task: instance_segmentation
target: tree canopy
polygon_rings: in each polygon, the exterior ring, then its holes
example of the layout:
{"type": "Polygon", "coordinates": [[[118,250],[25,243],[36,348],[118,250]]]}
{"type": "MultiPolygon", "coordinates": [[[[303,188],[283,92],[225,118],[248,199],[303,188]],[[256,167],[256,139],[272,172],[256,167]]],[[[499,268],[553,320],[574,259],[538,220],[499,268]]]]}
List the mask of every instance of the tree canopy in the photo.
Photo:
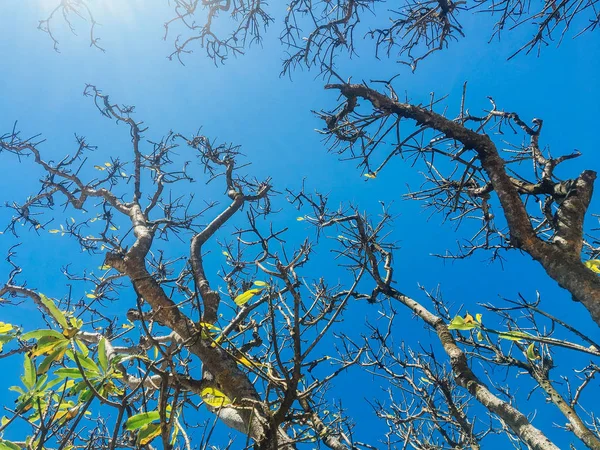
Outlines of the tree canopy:
{"type": "Polygon", "coordinates": [[[593,147],[599,93],[593,82],[598,16],[595,2],[407,2],[395,10],[383,1],[326,0],[267,5],[260,1],[172,1],[153,8],[133,2],[62,0],[27,10],[4,6],[8,33],[23,26],[23,36],[7,44],[6,109],[0,115],[0,158],[4,168],[1,249],[6,255],[0,285],[0,363],[5,373],[0,426],[0,449],[304,449],[600,448],[600,422],[597,416],[600,304],[600,252],[593,147]],[[568,36],[559,48],[540,48],[568,36]],[[84,29],[87,39],[69,36],[84,29]],[[164,22],[164,36],[153,26],[164,22]]]}

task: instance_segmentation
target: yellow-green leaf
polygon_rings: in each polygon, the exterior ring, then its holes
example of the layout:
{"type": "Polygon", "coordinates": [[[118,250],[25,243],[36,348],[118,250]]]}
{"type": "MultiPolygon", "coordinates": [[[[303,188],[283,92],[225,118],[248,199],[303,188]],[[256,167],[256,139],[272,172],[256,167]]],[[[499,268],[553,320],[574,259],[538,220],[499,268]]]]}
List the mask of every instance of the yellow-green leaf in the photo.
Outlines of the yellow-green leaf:
{"type": "Polygon", "coordinates": [[[253,298],[254,296],[262,291],[262,289],[249,289],[235,298],[234,301],[238,306],[242,306],[243,305],[253,298]]]}
{"type": "Polygon", "coordinates": [[[533,341],[528,347],[526,351],[526,355],[528,359],[533,361],[537,359],[540,359],[540,357],[537,353],[536,349],[535,348],[535,344],[533,341]]]}
{"type": "Polygon", "coordinates": [[[96,295],[92,293],[88,293],[87,295],[86,293],[86,297],[92,299],[98,298],[97,297],[96,295]]]}
{"type": "Polygon", "coordinates": [[[478,327],[478,324],[476,324],[471,316],[467,314],[467,318],[470,317],[470,321],[468,322],[460,316],[455,316],[451,322],[448,327],[449,330],[457,330],[466,331],[478,327]]]}
{"type": "Polygon", "coordinates": [[[529,337],[530,337],[530,335],[524,332],[514,331],[511,331],[507,332],[503,332],[499,333],[499,337],[503,339],[515,341],[519,341],[525,338],[525,339],[529,337]]]}
{"type": "Polygon", "coordinates": [[[108,368],[108,362],[106,354],[106,340],[103,336],[99,341],[98,346],[98,360],[100,367],[103,371],[103,372],[107,372],[108,368]]]}
{"type": "Polygon", "coordinates": [[[377,176],[376,172],[368,172],[370,173],[366,173],[363,175],[367,178],[371,179],[375,179],[377,176]]]}
{"type": "Polygon", "coordinates": [[[481,324],[482,319],[482,315],[481,313],[477,313],[475,317],[476,317],[476,321],[481,324]]]}
{"type": "Polygon", "coordinates": [[[56,306],[53,300],[47,297],[43,294],[39,292],[40,300],[48,310],[53,317],[59,324],[63,329],[67,329],[68,325],[64,313],[59,310],[56,306]]]}
{"type": "Polygon", "coordinates": [[[19,450],[22,448],[10,441],[2,440],[0,440],[0,450],[19,450]]]}
{"type": "Polygon", "coordinates": [[[94,168],[100,171],[104,171],[105,169],[106,168],[98,165],[94,165],[94,168]]]}
{"type": "Polygon", "coordinates": [[[254,281],[254,285],[261,287],[265,287],[269,285],[266,282],[262,281],[254,281]]]}
{"type": "Polygon", "coordinates": [[[303,217],[300,216],[295,219],[298,221],[303,221],[305,220],[304,217],[303,217]]]}
{"type": "Polygon", "coordinates": [[[138,445],[142,446],[148,444],[154,439],[161,434],[161,427],[159,423],[157,424],[152,423],[146,426],[140,430],[137,439],[138,445]]]}
{"type": "Polygon", "coordinates": [[[229,405],[233,402],[222,392],[215,388],[208,387],[203,389],[201,393],[201,397],[206,404],[212,407],[220,407],[229,405]]]}
{"type": "Polygon", "coordinates": [[[24,374],[21,378],[24,385],[27,389],[32,389],[37,379],[35,366],[31,358],[27,355],[25,355],[24,360],[24,374]]]}
{"type": "Polygon", "coordinates": [[[67,349],[67,345],[62,345],[64,346],[59,346],[55,347],[53,351],[44,359],[37,369],[37,375],[41,375],[47,372],[53,362],[60,360],[64,355],[67,349]]]}
{"type": "Polygon", "coordinates": [[[113,165],[109,162],[106,162],[103,164],[107,167],[111,167],[113,165]]]}
{"type": "Polygon", "coordinates": [[[481,342],[482,341],[484,340],[483,335],[480,330],[479,332],[478,330],[477,336],[477,340],[481,342]]]}
{"type": "Polygon", "coordinates": [[[30,353],[31,358],[42,355],[48,355],[54,352],[58,349],[65,349],[68,345],[68,341],[65,339],[56,339],[51,338],[38,341],[36,345],[30,353]]]}
{"type": "Polygon", "coordinates": [[[54,234],[59,233],[62,231],[58,229],[50,229],[49,232],[50,233],[54,234]]]}
{"type": "Polygon", "coordinates": [[[14,329],[13,325],[8,323],[0,322],[0,334],[4,334],[14,329]]]}
{"type": "Polygon", "coordinates": [[[152,422],[160,419],[159,411],[153,411],[149,412],[141,413],[130,417],[126,422],[124,426],[126,430],[133,431],[141,428],[151,423],[152,422]]]}
{"type": "Polygon", "coordinates": [[[239,363],[249,368],[260,367],[266,367],[269,365],[267,364],[259,363],[259,362],[252,360],[249,359],[242,355],[236,358],[239,363]]]}
{"type": "Polygon", "coordinates": [[[596,273],[600,273],[600,260],[589,260],[584,262],[584,265],[591,270],[596,273]]]}

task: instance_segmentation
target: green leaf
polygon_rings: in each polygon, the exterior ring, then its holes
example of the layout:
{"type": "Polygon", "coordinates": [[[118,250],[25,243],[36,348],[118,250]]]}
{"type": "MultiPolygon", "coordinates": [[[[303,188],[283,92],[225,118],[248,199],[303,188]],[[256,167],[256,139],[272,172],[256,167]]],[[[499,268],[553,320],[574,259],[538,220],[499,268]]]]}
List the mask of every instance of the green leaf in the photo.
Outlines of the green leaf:
{"type": "Polygon", "coordinates": [[[63,329],[68,329],[68,325],[64,313],[59,310],[56,306],[53,300],[47,297],[44,294],[40,293],[39,294],[41,301],[48,310],[53,317],[59,324],[63,329]]]}
{"type": "Polygon", "coordinates": [[[65,378],[76,379],[83,378],[83,376],[79,370],[78,368],[61,368],[54,371],[54,375],[60,378],[65,378]]]}
{"type": "Polygon", "coordinates": [[[263,287],[263,288],[269,285],[267,284],[269,283],[267,283],[263,281],[254,281],[254,285],[261,287],[263,287]]]}
{"type": "Polygon", "coordinates": [[[465,318],[457,315],[451,322],[448,327],[449,330],[458,330],[465,331],[470,330],[479,326],[478,324],[474,322],[473,318],[468,313],[465,318]],[[470,320],[467,319],[470,318],[470,320]]]}
{"type": "Polygon", "coordinates": [[[24,362],[24,374],[21,378],[24,385],[28,390],[32,389],[35,384],[37,378],[36,375],[36,371],[34,363],[31,358],[27,355],[25,355],[24,362]]]}
{"type": "Polygon", "coordinates": [[[0,450],[21,450],[21,448],[17,445],[9,441],[4,440],[0,440],[0,450]]]}
{"type": "Polygon", "coordinates": [[[13,325],[8,323],[0,322],[0,334],[5,334],[13,330],[14,329],[13,325]]]}
{"type": "Polygon", "coordinates": [[[124,426],[126,430],[133,431],[141,428],[151,423],[152,422],[160,419],[160,415],[158,410],[154,411],[148,412],[138,414],[130,417],[126,422],[124,426]]]}
{"type": "Polygon", "coordinates": [[[78,359],[80,365],[86,370],[88,378],[91,376],[96,376],[100,375],[100,369],[93,360],[79,352],[76,353],[77,361],[74,352],[70,350],[66,353],[72,361],[77,362],[78,359]]]}
{"type": "Polygon", "coordinates": [[[234,302],[239,306],[241,306],[248,302],[251,299],[257,294],[261,292],[263,288],[259,289],[257,288],[255,289],[250,289],[239,295],[234,299],[234,302]]]}
{"type": "Polygon", "coordinates": [[[52,337],[47,337],[39,340],[35,346],[30,353],[30,357],[35,357],[43,355],[48,355],[52,353],[56,350],[65,350],[68,345],[69,341],[63,338],[59,340],[52,337]]]}
{"type": "Polygon", "coordinates": [[[377,176],[376,172],[368,172],[370,173],[366,173],[363,175],[367,178],[371,179],[375,179],[377,176]]]}
{"type": "Polygon", "coordinates": [[[212,407],[220,407],[229,405],[233,402],[222,392],[215,388],[208,387],[203,389],[201,393],[201,397],[206,404],[212,407]]]}
{"type": "Polygon", "coordinates": [[[477,340],[481,342],[482,341],[484,340],[483,333],[482,335],[481,331],[478,331],[477,336],[477,340]]]}
{"type": "Polygon", "coordinates": [[[295,219],[298,221],[303,221],[305,220],[304,217],[303,217],[300,216],[295,219]]]}
{"type": "Polygon", "coordinates": [[[103,336],[99,341],[98,346],[98,361],[103,372],[107,372],[108,368],[108,362],[106,354],[106,340],[103,336]]]}
{"type": "Polygon", "coordinates": [[[80,351],[84,356],[88,357],[89,355],[89,351],[87,347],[81,340],[77,339],[75,339],[75,342],[80,351]]]}
{"type": "Polygon", "coordinates": [[[45,337],[52,337],[60,340],[65,338],[61,333],[51,329],[41,329],[25,333],[19,337],[23,340],[28,340],[33,339],[38,340],[45,337]]]}
{"type": "Polygon", "coordinates": [[[533,361],[537,359],[540,359],[540,357],[535,348],[535,344],[533,341],[528,347],[526,351],[526,355],[528,359],[533,361]]]}
{"type": "Polygon", "coordinates": [[[140,430],[138,434],[137,443],[140,447],[149,443],[158,436],[159,436],[161,432],[161,428],[160,424],[149,424],[140,430]]]}
{"type": "Polygon", "coordinates": [[[503,332],[499,333],[499,337],[502,339],[517,341],[531,337],[528,333],[516,331],[510,331],[508,332],[503,332]]]}
{"type": "Polygon", "coordinates": [[[58,347],[47,356],[38,367],[37,370],[38,375],[46,373],[52,363],[59,360],[64,356],[66,349],[66,345],[64,346],[58,347]]]}
{"type": "Polygon", "coordinates": [[[589,260],[584,262],[584,265],[591,270],[596,273],[600,273],[600,260],[589,260]]]}

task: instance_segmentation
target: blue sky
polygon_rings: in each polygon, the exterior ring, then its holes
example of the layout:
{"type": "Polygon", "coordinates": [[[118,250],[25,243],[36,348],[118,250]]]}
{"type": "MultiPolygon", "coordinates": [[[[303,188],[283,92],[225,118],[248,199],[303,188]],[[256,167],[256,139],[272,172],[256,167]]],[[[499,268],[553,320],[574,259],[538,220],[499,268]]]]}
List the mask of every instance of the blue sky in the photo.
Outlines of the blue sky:
{"type": "MultiPolygon", "coordinates": [[[[315,130],[324,126],[310,110],[329,109],[336,103],[335,93],[323,91],[324,82],[314,72],[296,71],[291,79],[279,77],[282,49],[278,43],[278,22],[267,32],[263,46],[253,46],[245,55],[217,68],[199,51],[185,58],[185,67],[167,59],[173,41],[162,41],[163,23],[170,13],[165,1],[98,1],[97,20],[103,25],[98,29],[106,54],[88,47],[85,24],[77,23],[78,38],[60,29],[61,53],[54,52],[48,37],[35,29],[51,2],[9,0],[0,3],[2,70],[0,74],[0,134],[9,131],[16,120],[25,136],[40,133],[48,140],[42,147],[48,158],[59,158],[74,148],[74,133],[84,135],[98,148],[96,164],[128,148],[128,131],[100,116],[90,100],[81,96],[86,83],[94,84],[118,103],[136,105],[136,117],[150,127],[144,136],[157,140],[172,130],[189,135],[199,130],[216,140],[240,144],[251,165],[247,170],[258,177],[272,176],[276,189],[297,188],[305,177],[307,186],[331,193],[332,201],[350,201],[368,211],[377,211],[379,200],[393,204],[392,210],[398,215],[392,236],[401,246],[395,261],[401,290],[422,300],[419,284],[431,289],[440,284],[446,300],[455,305],[499,301],[499,297],[516,298],[519,293],[531,298],[540,290],[545,308],[600,338],[583,309],[553,284],[530,258],[511,251],[504,265],[488,264],[483,253],[465,261],[447,263],[430,255],[456,249],[456,240],[466,236],[423,210],[418,203],[400,201],[408,183],[414,189],[421,183],[417,171],[397,159],[377,179],[366,182],[352,162],[340,162],[328,152],[315,130]]],[[[564,41],[560,47],[546,47],[540,57],[521,55],[508,62],[505,57],[530,35],[527,27],[488,45],[490,17],[464,14],[467,38],[421,63],[415,74],[390,60],[374,61],[365,45],[359,45],[360,57],[340,60],[338,73],[355,81],[387,78],[399,72],[395,87],[415,102],[428,101],[430,91],[449,96],[445,103],[451,111],[458,111],[463,82],[468,81],[468,106],[474,114],[489,106],[486,96],[493,96],[500,108],[518,112],[527,122],[535,116],[544,119],[542,143],[557,154],[580,150],[584,156],[563,166],[559,176],[571,177],[584,169],[597,169],[597,119],[600,112],[597,76],[600,69],[600,42],[595,33],[564,41]]],[[[69,262],[78,267],[99,266],[103,261],[80,254],[76,245],[57,240],[57,236],[23,233],[19,256],[28,284],[58,298],[66,292],[59,268],[69,262]]],[[[2,175],[0,179],[0,202],[22,200],[36,189],[38,175],[28,163],[21,164],[9,155],[2,155],[2,175]]],[[[311,232],[306,225],[295,221],[296,212],[289,210],[272,218],[278,225],[289,223],[291,242],[299,242],[311,232]]],[[[373,420],[359,413],[364,406],[360,395],[343,401],[355,414],[361,441],[376,437],[364,427],[373,420]]],[[[338,273],[326,251],[317,253],[309,275],[338,273]]],[[[26,324],[34,308],[24,304],[18,309],[2,310],[3,320],[26,324]]],[[[348,325],[359,324],[377,312],[358,304],[345,319],[348,325]]],[[[201,193],[210,199],[225,201],[218,186],[208,185],[201,193]]],[[[535,420],[563,422],[559,416],[545,407],[535,420]]],[[[333,392],[340,393],[364,378],[345,377],[333,392]]],[[[421,324],[407,317],[401,326],[412,332],[423,328],[421,324]]],[[[5,235],[0,237],[0,254],[16,241],[5,235]]],[[[10,219],[10,210],[1,208],[0,220],[10,219]]],[[[590,210],[600,212],[600,202],[597,195],[590,210]]],[[[13,397],[0,390],[0,400],[7,401],[13,397]]],[[[588,216],[590,226],[598,225],[588,216]]]]}

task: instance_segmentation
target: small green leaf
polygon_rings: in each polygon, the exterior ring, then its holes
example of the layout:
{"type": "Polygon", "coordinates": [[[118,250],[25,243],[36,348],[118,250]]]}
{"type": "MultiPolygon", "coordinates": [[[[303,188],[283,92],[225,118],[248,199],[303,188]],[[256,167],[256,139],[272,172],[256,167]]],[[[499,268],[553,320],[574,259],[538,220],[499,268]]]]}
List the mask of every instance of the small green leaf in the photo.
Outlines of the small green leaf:
{"type": "Polygon", "coordinates": [[[298,221],[304,221],[305,219],[306,218],[300,216],[295,219],[298,221]]]}
{"type": "Polygon", "coordinates": [[[88,377],[92,376],[96,376],[100,374],[100,369],[93,360],[86,356],[81,353],[77,352],[75,358],[75,354],[72,350],[68,350],[66,354],[71,360],[75,362],[79,361],[79,363],[82,367],[82,368],[86,369],[86,374],[88,377]]]}
{"type": "Polygon", "coordinates": [[[37,378],[36,375],[36,371],[34,363],[31,358],[27,355],[25,355],[24,360],[24,374],[21,378],[24,386],[28,389],[32,389],[35,384],[37,378]]]}
{"type": "Polygon", "coordinates": [[[25,333],[19,337],[20,339],[26,341],[32,339],[38,340],[47,337],[51,337],[55,339],[59,339],[60,340],[65,338],[61,333],[51,329],[41,329],[25,333]]]}
{"type": "Polygon", "coordinates": [[[64,313],[59,310],[56,306],[53,300],[47,297],[43,294],[39,292],[40,300],[48,310],[53,317],[59,324],[63,329],[67,329],[68,325],[64,313]]]}
{"type": "Polygon", "coordinates": [[[83,376],[79,370],[78,368],[59,368],[61,369],[57,369],[53,372],[56,377],[63,378],[76,379],[83,378],[83,376]]]}
{"type": "Polygon", "coordinates": [[[232,403],[230,399],[222,392],[215,388],[209,388],[204,388],[201,393],[201,397],[206,404],[212,407],[219,407],[226,406],[232,403]]]}
{"type": "Polygon", "coordinates": [[[107,372],[108,366],[108,362],[106,354],[106,340],[103,336],[99,341],[98,346],[98,361],[101,368],[103,372],[107,372]]]}
{"type": "Polygon", "coordinates": [[[473,318],[468,313],[464,319],[460,316],[456,315],[447,328],[450,330],[458,330],[465,331],[470,330],[479,326],[478,324],[474,322],[473,318]]]}
{"type": "Polygon", "coordinates": [[[54,361],[58,361],[60,359],[64,356],[66,350],[66,346],[64,347],[58,347],[44,359],[40,365],[38,366],[37,371],[38,375],[42,375],[46,373],[50,367],[50,366],[54,361]]]}
{"type": "Polygon", "coordinates": [[[9,441],[4,440],[0,440],[0,450],[21,450],[21,447],[9,441]]]}
{"type": "Polygon", "coordinates": [[[375,172],[369,172],[364,174],[365,177],[371,179],[375,179],[377,177],[377,173],[375,172]]]}
{"type": "Polygon", "coordinates": [[[533,361],[537,359],[540,359],[540,357],[536,350],[534,341],[528,347],[526,351],[526,355],[529,360],[533,361]]]}
{"type": "Polygon", "coordinates": [[[124,425],[126,430],[133,431],[141,428],[151,423],[152,422],[160,419],[159,411],[155,411],[147,412],[134,415],[129,418],[124,425]]]}
{"type": "Polygon", "coordinates": [[[484,340],[484,339],[483,335],[481,331],[478,331],[477,336],[477,340],[480,341],[480,342],[484,340]]]}
{"type": "Polygon", "coordinates": [[[269,285],[266,282],[262,281],[254,281],[254,285],[261,287],[265,287],[269,285]]]}
{"type": "Polygon", "coordinates": [[[14,329],[13,325],[8,323],[0,322],[0,334],[5,334],[13,330],[14,329]]]}
{"type": "Polygon", "coordinates": [[[510,340],[515,341],[521,341],[522,339],[526,339],[532,336],[524,332],[514,331],[510,331],[508,332],[503,332],[499,333],[499,337],[502,339],[510,340]]]}
{"type": "Polygon", "coordinates": [[[146,426],[139,431],[137,439],[138,446],[143,446],[150,443],[155,438],[160,435],[161,431],[161,427],[159,423],[155,424],[151,423],[146,426]]]}
{"type": "Polygon", "coordinates": [[[234,301],[238,306],[242,306],[243,305],[253,298],[254,296],[262,291],[262,289],[255,288],[257,289],[250,289],[239,295],[234,299],[234,301]]]}
{"type": "Polygon", "coordinates": [[[52,234],[56,234],[61,232],[61,230],[55,229],[51,229],[47,231],[52,234]]]}

